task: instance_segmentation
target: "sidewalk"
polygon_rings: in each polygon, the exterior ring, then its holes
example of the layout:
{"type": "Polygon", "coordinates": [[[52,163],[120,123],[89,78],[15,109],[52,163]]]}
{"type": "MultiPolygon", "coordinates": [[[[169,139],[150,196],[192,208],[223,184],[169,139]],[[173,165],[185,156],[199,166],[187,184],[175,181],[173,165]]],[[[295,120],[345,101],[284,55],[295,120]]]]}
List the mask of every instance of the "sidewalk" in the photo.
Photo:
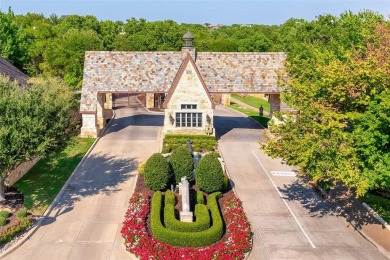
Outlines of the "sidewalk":
{"type": "Polygon", "coordinates": [[[335,211],[345,218],[353,227],[353,228],[359,232],[368,240],[376,246],[381,253],[390,259],[390,231],[365,208],[360,201],[355,198],[353,193],[344,185],[337,185],[330,190],[327,200],[335,207],[335,211]]]}

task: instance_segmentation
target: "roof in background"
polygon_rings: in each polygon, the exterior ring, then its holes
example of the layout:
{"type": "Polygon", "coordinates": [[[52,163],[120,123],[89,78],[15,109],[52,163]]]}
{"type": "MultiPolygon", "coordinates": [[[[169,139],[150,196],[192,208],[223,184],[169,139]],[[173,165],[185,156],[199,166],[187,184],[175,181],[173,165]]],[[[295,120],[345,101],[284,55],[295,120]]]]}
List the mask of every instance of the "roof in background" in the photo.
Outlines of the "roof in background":
{"type": "MultiPolygon", "coordinates": [[[[81,103],[81,112],[96,111],[97,92],[101,91],[112,92],[168,92],[174,81],[176,75],[188,52],[122,52],[92,51],[85,54],[83,85],[81,103]]],[[[254,92],[267,93],[280,92],[277,82],[277,72],[283,69],[286,57],[285,53],[255,53],[207,52],[198,52],[194,60],[197,67],[210,93],[254,92]]]]}
{"type": "Polygon", "coordinates": [[[25,85],[27,84],[28,76],[26,75],[13,65],[5,59],[0,56],[0,74],[2,75],[10,78],[10,80],[14,80],[18,81],[21,85],[25,85]]]}

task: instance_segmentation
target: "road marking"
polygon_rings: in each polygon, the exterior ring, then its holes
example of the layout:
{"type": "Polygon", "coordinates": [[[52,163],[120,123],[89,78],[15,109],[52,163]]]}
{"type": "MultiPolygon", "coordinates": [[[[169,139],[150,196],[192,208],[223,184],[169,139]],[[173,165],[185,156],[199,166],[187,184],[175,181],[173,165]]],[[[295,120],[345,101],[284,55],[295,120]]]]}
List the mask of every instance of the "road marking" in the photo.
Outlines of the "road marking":
{"type": "Polygon", "coordinates": [[[274,176],[291,176],[295,177],[297,175],[296,172],[290,171],[271,171],[271,174],[274,176]]]}
{"type": "Polygon", "coordinates": [[[296,216],[285,200],[274,182],[268,173],[264,166],[255,153],[255,151],[252,151],[252,152],[256,159],[267,175],[272,184],[278,193],[288,210],[293,217],[295,221],[304,235],[306,237],[312,248],[316,248],[316,247],[313,242],[308,235],[301,224],[298,220],[296,216]]]}

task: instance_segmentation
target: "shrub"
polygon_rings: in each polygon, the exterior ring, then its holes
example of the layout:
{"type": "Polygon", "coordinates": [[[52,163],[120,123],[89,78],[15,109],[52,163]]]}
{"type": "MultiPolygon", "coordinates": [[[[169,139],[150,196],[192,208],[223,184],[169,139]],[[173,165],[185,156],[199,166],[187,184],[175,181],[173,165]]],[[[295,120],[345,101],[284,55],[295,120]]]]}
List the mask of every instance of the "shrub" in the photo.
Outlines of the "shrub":
{"type": "Polygon", "coordinates": [[[162,205],[162,196],[161,192],[155,192],[152,199],[151,208],[151,228],[153,236],[159,240],[165,243],[176,246],[189,247],[198,247],[213,244],[221,238],[223,234],[223,221],[220,213],[218,204],[217,199],[221,192],[214,193],[209,196],[209,209],[211,214],[212,222],[212,226],[208,229],[203,231],[197,232],[182,232],[174,231],[163,226],[161,221],[162,205]]]}
{"type": "Polygon", "coordinates": [[[7,211],[0,211],[0,217],[3,217],[7,219],[9,216],[9,212],[7,211]]]}
{"type": "Polygon", "coordinates": [[[5,226],[6,224],[7,218],[2,216],[0,216],[0,226],[5,226]]]}
{"type": "Polygon", "coordinates": [[[145,162],[141,162],[138,167],[138,170],[139,174],[144,174],[145,173],[144,169],[145,165],[145,162]]]}
{"type": "Polygon", "coordinates": [[[20,210],[16,212],[17,219],[18,218],[23,218],[27,216],[27,210],[25,209],[20,209],[20,210]]]}
{"type": "Polygon", "coordinates": [[[225,175],[224,174],[223,183],[223,191],[226,191],[229,187],[229,178],[225,175]]]}
{"type": "Polygon", "coordinates": [[[196,194],[196,204],[205,204],[204,196],[202,191],[197,191],[196,194]]]}
{"type": "Polygon", "coordinates": [[[0,243],[5,243],[11,241],[11,240],[15,235],[29,226],[30,226],[31,220],[32,219],[25,217],[27,218],[22,218],[17,220],[16,224],[13,225],[5,228],[0,232],[0,243]]]}
{"type": "Polygon", "coordinates": [[[181,146],[173,150],[171,156],[170,154],[169,162],[173,171],[175,178],[176,183],[180,182],[182,177],[186,176],[189,181],[193,180],[193,171],[194,165],[193,160],[191,154],[187,148],[183,146],[181,146]]]}
{"type": "Polygon", "coordinates": [[[188,138],[192,141],[192,146],[194,151],[199,152],[203,149],[209,150],[210,149],[213,150],[213,147],[217,145],[217,143],[215,139],[216,138],[212,136],[200,135],[166,135],[164,139],[164,146],[163,150],[166,151],[170,151],[176,148],[177,147],[181,144],[186,144],[188,138]]]}
{"type": "Polygon", "coordinates": [[[169,177],[169,165],[165,158],[159,153],[155,153],[148,159],[146,163],[144,168],[145,174],[145,181],[147,186],[151,189],[155,191],[166,189],[168,183],[169,177]]]}
{"type": "Polygon", "coordinates": [[[218,154],[213,152],[209,153],[202,157],[197,166],[196,171],[196,185],[201,189],[207,192],[212,192],[219,191],[223,190],[224,182],[224,176],[222,167],[218,159],[218,154]]]}
{"type": "Polygon", "coordinates": [[[182,232],[197,232],[201,231],[206,230],[210,227],[210,218],[209,211],[206,205],[200,204],[196,204],[194,213],[195,217],[195,222],[183,222],[175,218],[175,210],[174,206],[170,204],[171,205],[165,205],[163,218],[165,227],[172,230],[182,232]]]}
{"type": "Polygon", "coordinates": [[[168,205],[169,204],[174,206],[176,203],[176,198],[174,194],[171,190],[167,189],[169,190],[166,190],[165,197],[165,205],[168,205]]]}

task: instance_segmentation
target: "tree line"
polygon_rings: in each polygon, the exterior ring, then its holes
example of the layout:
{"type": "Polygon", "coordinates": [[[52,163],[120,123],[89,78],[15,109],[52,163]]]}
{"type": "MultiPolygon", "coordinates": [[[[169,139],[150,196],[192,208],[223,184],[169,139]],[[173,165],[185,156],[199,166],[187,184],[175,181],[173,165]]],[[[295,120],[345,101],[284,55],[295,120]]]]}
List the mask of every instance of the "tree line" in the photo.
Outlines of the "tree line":
{"type": "Polygon", "coordinates": [[[195,47],[197,51],[262,52],[287,52],[290,60],[301,59],[310,61],[310,57],[315,47],[323,47],[339,54],[353,47],[358,47],[366,40],[372,38],[376,23],[384,21],[384,17],[371,11],[365,11],[355,14],[347,12],[338,17],[330,15],[321,15],[312,21],[293,18],[278,26],[260,25],[243,26],[235,24],[216,28],[209,28],[202,25],[192,24],[179,24],[171,20],[149,22],[144,19],[131,18],[124,22],[107,20],[101,22],[94,16],[88,15],[84,16],[72,15],[59,17],[54,14],[47,18],[41,14],[29,13],[25,15],[16,15],[10,10],[6,12],[0,12],[0,55],[8,60],[30,76],[43,74],[62,78],[72,89],[80,89],[82,82],[84,52],[89,50],[124,51],[177,51],[181,49],[184,32],[190,31],[195,37],[195,47]]]}

